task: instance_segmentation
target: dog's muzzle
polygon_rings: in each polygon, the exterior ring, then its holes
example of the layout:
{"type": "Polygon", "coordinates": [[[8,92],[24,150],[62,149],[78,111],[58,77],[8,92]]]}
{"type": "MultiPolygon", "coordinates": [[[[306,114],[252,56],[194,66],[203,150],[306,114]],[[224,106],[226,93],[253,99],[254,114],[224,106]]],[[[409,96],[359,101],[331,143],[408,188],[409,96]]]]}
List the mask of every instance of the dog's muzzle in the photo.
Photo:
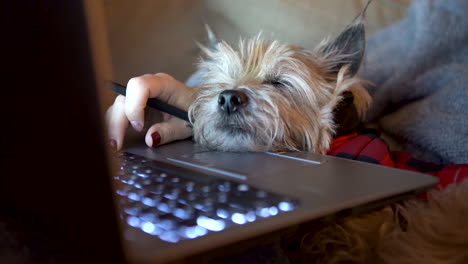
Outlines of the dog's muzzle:
{"type": "Polygon", "coordinates": [[[232,90],[226,90],[220,93],[218,99],[218,103],[220,110],[224,112],[229,115],[230,114],[237,112],[240,108],[244,107],[247,105],[248,99],[247,95],[243,92],[238,90],[230,89],[232,90]]]}

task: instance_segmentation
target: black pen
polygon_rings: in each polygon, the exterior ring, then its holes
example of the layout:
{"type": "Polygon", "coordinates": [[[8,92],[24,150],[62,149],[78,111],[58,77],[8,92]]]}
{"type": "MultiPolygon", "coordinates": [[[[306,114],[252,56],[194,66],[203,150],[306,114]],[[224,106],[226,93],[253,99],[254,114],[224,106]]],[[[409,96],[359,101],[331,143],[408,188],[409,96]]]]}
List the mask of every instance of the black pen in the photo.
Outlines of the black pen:
{"type": "MultiPolygon", "coordinates": [[[[175,107],[165,103],[157,99],[153,98],[149,98],[147,101],[147,106],[151,107],[158,110],[169,114],[175,116],[184,120],[189,121],[188,114],[187,112],[175,107]]],[[[107,83],[113,91],[117,93],[125,96],[126,94],[126,87],[120,84],[111,81],[107,83]]]]}

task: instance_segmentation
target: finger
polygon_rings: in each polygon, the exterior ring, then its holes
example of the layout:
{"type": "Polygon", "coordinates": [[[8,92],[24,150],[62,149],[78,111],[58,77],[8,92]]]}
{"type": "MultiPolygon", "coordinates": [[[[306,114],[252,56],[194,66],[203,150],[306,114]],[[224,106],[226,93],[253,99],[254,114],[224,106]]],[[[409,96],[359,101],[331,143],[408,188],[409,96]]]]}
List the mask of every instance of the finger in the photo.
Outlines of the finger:
{"type": "Polygon", "coordinates": [[[185,139],[192,135],[192,130],[188,122],[185,121],[178,118],[172,118],[165,122],[158,123],[149,128],[145,138],[145,141],[148,146],[153,147],[171,142],[177,140],[185,139]]]}
{"type": "Polygon", "coordinates": [[[164,121],[168,121],[170,119],[175,117],[167,113],[162,112],[164,113],[162,113],[163,119],[164,121]]]}
{"type": "Polygon", "coordinates": [[[120,150],[123,144],[125,133],[126,128],[127,130],[128,124],[128,120],[126,115],[124,106],[125,104],[125,96],[120,95],[117,96],[113,105],[107,110],[106,117],[108,127],[109,143],[111,147],[115,151],[120,150]]]}
{"type": "Polygon", "coordinates": [[[192,100],[193,90],[186,86],[169,75],[161,73],[153,75],[145,75],[133,78],[128,81],[126,95],[125,112],[129,121],[137,131],[141,131],[144,125],[144,110],[148,98],[157,98],[162,101],[179,108],[187,110],[192,100]]]}

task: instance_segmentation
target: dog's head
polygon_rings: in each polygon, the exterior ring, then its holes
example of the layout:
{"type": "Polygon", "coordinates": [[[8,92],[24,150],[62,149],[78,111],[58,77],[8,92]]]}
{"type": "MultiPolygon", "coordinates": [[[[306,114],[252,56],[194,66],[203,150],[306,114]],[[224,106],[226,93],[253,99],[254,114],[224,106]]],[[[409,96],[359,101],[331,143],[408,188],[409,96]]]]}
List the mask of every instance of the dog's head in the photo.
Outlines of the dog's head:
{"type": "Polygon", "coordinates": [[[237,51],[226,43],[217,39],[208,27],[210,45],[201,47],[205,55],[199,64],[199,69],[205,73],[196,98],[189,111],[193,127],[194,138],[197,143],[212,149],[227,151],[259,151],[302,150],[323,153],[328,149],[336,127],[333,113],[335,108],[342,99],[343,92],[352,91],[357,111],[362,115],[368,106],[370,99],[359,79],[355,77],[361,63],[365,46],[365,35],[362,19],[358,19],[333,40],[323,42],[313,50],[307,50],[301,47],[282,44],[276,41],[264,41],[260,35],[250,40],[240,40],[237,51]]]}

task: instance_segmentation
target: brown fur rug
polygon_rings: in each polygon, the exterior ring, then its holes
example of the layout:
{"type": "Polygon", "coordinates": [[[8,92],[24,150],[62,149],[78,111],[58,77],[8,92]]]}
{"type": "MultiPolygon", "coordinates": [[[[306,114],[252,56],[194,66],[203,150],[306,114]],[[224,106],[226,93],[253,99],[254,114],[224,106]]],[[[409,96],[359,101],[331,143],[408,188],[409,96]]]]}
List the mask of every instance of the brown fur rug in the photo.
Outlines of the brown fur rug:
{"type": "Polygon", "coordinates": [[[301,246],[302,250],[316,257],[316,263],[444,263],[456,264],[468,263],[468,180],[465,181],[457,185],[451,185],[441,191],[431,191],[428,195],[428,200],[411,200],[376,211],[360,217],[348,217],[337,223],[322,229],[312,235],[304,236],[301,246]]]}

